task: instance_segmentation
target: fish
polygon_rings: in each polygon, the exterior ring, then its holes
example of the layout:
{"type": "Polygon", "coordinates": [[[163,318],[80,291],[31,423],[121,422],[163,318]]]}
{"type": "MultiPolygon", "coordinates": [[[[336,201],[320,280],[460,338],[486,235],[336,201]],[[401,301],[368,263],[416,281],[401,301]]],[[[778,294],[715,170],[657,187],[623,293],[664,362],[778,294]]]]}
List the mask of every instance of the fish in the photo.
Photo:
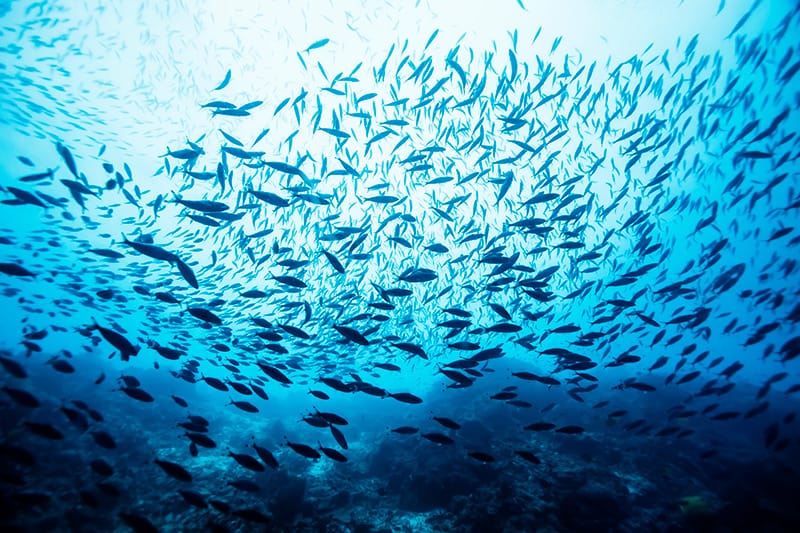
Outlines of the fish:
{"type": "Polygon", "coordinates": [[[555,433],[570,434],[570,435],[577,434],[582,434],[585,430],[583,427],[575,425],[568,425],[555,429],[555,433]]]}
{"type": "Polygon", "coordinates": [[[345,269],[341,262],[331,253],[325,250],[322,250],[322,253],[326,258],[330,264],[338,273],[343,274],[345,273],[345,269]]]}
{"type": "Polygon", "coordinates": [[[286,276],[271,276],[274,280],[282,284],[295,288],[307,288],[307,285],[301,280],[293,276],[284,275],[286,276]]]}
{"type": "Polygon", "coordinates": [[[35,274],[24,267],[16,263],[0,263],[0,272],[7,275],[11,276],[22,277],[36,277],[35,274]]]}
{"type": "Polygon", "coordinates": [[[228,85],[231,80],[231,71],[232,70],[228,69],[223,79],[213,90],[219,90],[223,89],[228,85]]]}
{"type": "Polygon", "coordinates": [[[155,458],[154,463],[160,467],[163,471],[171,477],[179,481],[186,482],[192,482],[193,478],[192,476],[185,468],[178,464],[170,461],[155,458]]]}
{"type": "Polygon", "coordinates": [[[546,431],[554,429],[558,426],[555,424],[547,422],[538,422],[536,423],[530,424],[524,427],[525,430],[532,431],[546,431]]]}
{"type": "Polygon", "coordinates": [[[206,200],[186,200],[176,196],[175,202],[180,204],[190,209],[196,210],[205,213],[217,213],[228,210],[229,208],[225,203],[206,200]]]}
{"type": "Polygon", "coordinates": [[[396,400],[404,403],[413,404],[418,404],[422,403],[422,399],[410,393],[404,392],[398,393],[391,393],[387,395],[396,400]]]}
{"type": "Polygon", "coordinates": [[[199,284],[195,275],[192,269],[185,263],[183,261],[176,257],[174,263],[176,264],[181,275],[189,285],[196,289],[199,289],[199,284]]]}
{"type": "Polygon", "coordinates": [[[406,435],[416,434],[419,430],[417,428],[409,426],[402,426],[391,429],[391,432],[406,435]]]}
{"type": "Polygon", "coordinates": [[[300,443],[294,443],[287,441],[285,444],[298,454],[304,457],[312,459],[317,459],[322,456],[313,448],[307,445],[300,443]]]}
{"type": "Polygon", "coordinates": [[[185,310],[189,312],[188,313],[202,321],[209,324],[218,325],[222,324],[222,319],[217,315],[211,311],[205,308],[199,307],[189,307],[185,310]]]}
{"type": "Polygon", "coordinates": [[[527,450],[515,450],[515,454],[525,460],[531,463],[536,464],[541,464],[541,460],[537,456],[531,452],[527,450]]]}
{"type": "Polygon", "coordinates": [[[435,432],[430,433],[422,434],[420,436],[434,443],[438,444],[447,445],[451,445],[455,443],[455,441],[449,437],[443,434],[435,432]]]}
{"type": "Polygon", "coordinates": [[[256,458],[247,454],[243,454],[235,453],[229,450],[228,455],[234,459],[238,464],[247,469],[256,472],[263,472],[265,468],[256,458]]]}
{"type": "MultiPolygon", "coordinates": [[[[40,191],[37,195],[25,190],[10,186],[6,186],[5,189],[17,198],[14,200],[7,200],[3,203],[14,202],[20,204],[26,204],[35,205],[47,209],[48,206],[40,198],[47,199],[40,191]]],[[[54,199],[48,203],[52,203],[57,206],[61,204],[54,199]]]]}
{"type": "Polygon", "coordinates": [[[146,403],[150,403],[154,402],[154,397],[142,389],[137,387],[121,387],[119,390],[123,392],[128,396],[136,400],[146,403]]]}
{"type": "Polygon", "coordinates": [[[59,154],[66,165],[71,174],[76,178],[80,177],[78,173],[77,166],[74,158],[69,148],[60,142],[56,143],[56,149],[59,154]]]}
{"type": "Polygon", "coordinates": [[[495,457],[487,453],[478,451],[474,451],[472,452],[468,452],[467,455],[472,458],[480,462],[486,463],[490,463],[495,462],[495,457]]]}
{"type": "Polygon", "coordinates": [[[446,428],[456,430],[461,428],[460,424],[457,423],[451,419],[446,417],[438,417],[434,416],[433,419],[440,424],[446,428]]]}
{"type": "Polygon", "coordinates": [[[328,44],[331,40],[328,38],[324,38],[316,41],[310,44],[304,51],[304,52],[308,53],[309,51],[321,48],[328,44]]]}
{"type": "Polygon", "coordinates": [[[139,348],[134,346],[125,336],[111,329],[101,326],[95,322],[89,329],[98,331],[104,339],[112,345],[120,354],[123,361],[128,361],[131,356],[135,356],[139,353],[139,348]]]}
{"type": "Polygon", "coordinates": [[[286,207],[290,205],[289,201],[271,192],[251,190],[248,192],[260,200],[276,207],[286,207]]]}
{"type": "Polygon", "coordinates": [[[19,405],[24,407],[33,408],[40,407],[41,403],[35,396],[26,390],[3,386],[0,389],[15,402],[19,405]]]}

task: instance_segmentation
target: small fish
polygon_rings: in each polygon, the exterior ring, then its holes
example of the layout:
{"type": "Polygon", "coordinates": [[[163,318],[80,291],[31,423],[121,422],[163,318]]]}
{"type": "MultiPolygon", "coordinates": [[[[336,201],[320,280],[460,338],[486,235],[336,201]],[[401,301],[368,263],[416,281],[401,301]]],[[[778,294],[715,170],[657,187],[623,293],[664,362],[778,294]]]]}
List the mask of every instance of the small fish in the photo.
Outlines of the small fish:
{"type": "Polygon", "coordinates": [[[231,79],[231,70],[229,69],[226,73],[223,80],[220,82],[218,86],[213,89],[214,90],[220,90],[226,87],[229,83],[231,79]]]}
{"type": "Polygon", "coordinates": [[[26,277],[35,277],[36,275],[22,266],[16,263],[0,263],[0,272],[11,276],[26,277]]]}
{"type": "Polygon", "coordinates": [[[318,40],[309,45],[304,51],[306,53],[312,50],[321,48],[322,47],[326,45],[330,42],[330,38],[324,38],[319,40],[318,40]]]}
{"type": "Polygon", "coordinates": [[[159,466],[162,470],[170,476],[179,481],[186,482],[192,482],[192,475],[183,467],[176,463],[164,460],[156,459],[155,458],[154,463],[159,466]]]}
{"type": "Polygon", "coordinates": [[[76,178],[80,177],[78,173],[75,161],[73,156],[69,149],[66,146],[59,142],[56,146],[57,151],[64,161],[72,175],[76,178]]]}

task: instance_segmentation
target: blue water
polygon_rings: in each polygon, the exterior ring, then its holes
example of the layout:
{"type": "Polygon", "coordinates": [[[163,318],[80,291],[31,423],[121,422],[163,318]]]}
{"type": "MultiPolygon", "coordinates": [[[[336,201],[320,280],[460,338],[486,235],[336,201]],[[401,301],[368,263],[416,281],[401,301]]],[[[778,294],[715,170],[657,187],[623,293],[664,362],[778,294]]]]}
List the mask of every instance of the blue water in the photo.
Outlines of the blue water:
{"type": "Polygon", "coordinates": [[[483,4],[256,2],[56,3],[0,2],[0,289],[3,295],[0,328],[0,522],[4,531],[797,531],[798,469],[798,243],[798,7],[794,2],[567,2],[554,8],[523,0],[488,8],[483,4]]]}

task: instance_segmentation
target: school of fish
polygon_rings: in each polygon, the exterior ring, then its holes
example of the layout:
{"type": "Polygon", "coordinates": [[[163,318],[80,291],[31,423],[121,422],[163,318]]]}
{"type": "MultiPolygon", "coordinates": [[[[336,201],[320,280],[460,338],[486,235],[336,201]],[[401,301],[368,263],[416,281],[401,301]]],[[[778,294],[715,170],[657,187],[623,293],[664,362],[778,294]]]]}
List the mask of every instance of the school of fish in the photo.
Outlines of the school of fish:
{"type": "MultiPolygon", "coordinates": [[[[275,518],[257,496],[234,503],[216,493],[214,467],[236,472],[223,482],[243,498],[265,490],[264,476],[285,469],[298,476],[324,461],[343,469],[369,462],[376,433],[356,427],[363,411],[387,413],[381,438],[398,439],[418,454],[446,452],[488,468],[540,468],[549,461],[535,439],[633,438],[690,443],[701,461],[730,453],[714,433],[742,424],[768,458],[795,455],[800,442],[792,404],[800,392],[800,357],[798,131],[799,7],[788,8],[775,26],[756,34],[744,31],[758,1],[725,36],[736,60],[696,52],[701,35],[682,37],[671,50],[643,50],[606,66],[561,53],[561,38],[542,46],[538,32],[513,31],[491,51],[453,45],[443,58],[428,52],[447,37],[436,31],[425,42],[399,41],[378,64],[321,64],[314,55],[337,43],[324,37],[290,53],[320,85],[236,101],[225,94],[243,73],[232,64],[196,108],[211,124],[207,131],[186,131],[186,140],[170,140],[144,164],[155,167],[153,175],[137,175],[142,162],[107,160],[104,146],[49,140],[56,166],[42,166],[35,153],[8,155],[17,174],[1,177],[0,285],[17,337],[0,339],[2,409],[14,423],[0,437],[0,479],[5,499],[33,509],[55,499],[45,486],[25,484],[41,455],[35,443],[49,442],[89,458],[96,479],[77,488],[83,506],[102,512],[105,501],[130,491],[110,456],[132,443],[109,427],[103,401],[131,408],[129,416],[167,435],[175,449],[152,446],[142,472],[174,487],[170,494],[210,520],[214,530],[273,523],[275,518]],[[479,443],[459,436],[466,424],[499,405],[518,421],[511,433],[479,443]],[[74,386],[85,395],[55,398],[35,385],[39,373],[74,386]],[[213,408],[230,414],[239,429],[236,441],[215,426],[213,408]],[[266,125],[254,138],[237,135],[239,120],[266,125]],[[268,435],[246,426],[271,420],[281,427],[268,435]],[[40,220],[27,232],[10,220],[40,220]],[[286,394],[307,396],[308,405],[291,404],[286,394]],[[220,466],[203,466],[202,457],[215,457],[220,466]]],[[[162,517],[128,503],[110,514],[136,532],[168,529],[162,517]]]]}

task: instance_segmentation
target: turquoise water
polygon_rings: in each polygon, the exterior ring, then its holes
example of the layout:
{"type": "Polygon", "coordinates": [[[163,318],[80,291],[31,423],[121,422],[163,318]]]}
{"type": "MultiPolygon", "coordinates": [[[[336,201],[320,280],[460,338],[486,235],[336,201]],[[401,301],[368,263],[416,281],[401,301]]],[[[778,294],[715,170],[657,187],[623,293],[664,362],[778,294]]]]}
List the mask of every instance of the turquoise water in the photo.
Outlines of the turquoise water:
{"type": "Polygon", "coordinates": [[[3,528],[10,531],[535,531],[796,531],[798,354],[797,223],[798,8],[793,2],[567,2],[557,7],[532,2],[379,4],[288,2],[78,4],[41,1],[0,3],[0,194],[1,386],[0,490],[3,528]]]}

